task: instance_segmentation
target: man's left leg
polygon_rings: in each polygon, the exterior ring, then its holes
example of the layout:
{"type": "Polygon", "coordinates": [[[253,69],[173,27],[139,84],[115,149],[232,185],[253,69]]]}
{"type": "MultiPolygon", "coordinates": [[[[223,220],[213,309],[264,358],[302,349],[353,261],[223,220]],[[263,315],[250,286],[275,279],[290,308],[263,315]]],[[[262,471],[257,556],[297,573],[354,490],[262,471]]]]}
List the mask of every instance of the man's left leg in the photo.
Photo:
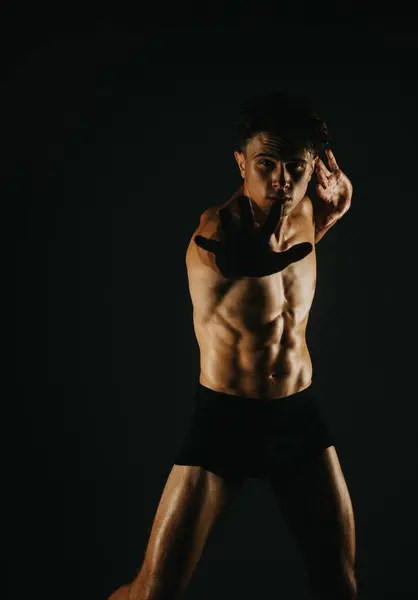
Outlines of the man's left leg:
{"type": "Polygon", "coordinates": [[[355,573],[355,526],[351,500],[344,476],[342,472],[334,445],[327,448],[285,487],[279,477],[274,475],[270,476],[270,484],[281,508],[285,520],[296,538],[307,566],[310,586],[314,600],[355,600],[357,588],[355,573]]]}

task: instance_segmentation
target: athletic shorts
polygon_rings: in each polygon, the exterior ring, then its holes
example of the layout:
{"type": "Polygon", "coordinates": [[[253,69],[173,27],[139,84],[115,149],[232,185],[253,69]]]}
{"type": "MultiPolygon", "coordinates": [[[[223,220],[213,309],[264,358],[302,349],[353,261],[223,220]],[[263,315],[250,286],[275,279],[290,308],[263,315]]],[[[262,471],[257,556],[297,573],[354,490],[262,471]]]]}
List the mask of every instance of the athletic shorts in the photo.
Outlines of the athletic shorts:
{"type": "Polygon", "coordinates": [[[265,400],[244,396],[238,396],[214,391],[199,383],[194,399],[194,412],[184,440],[175,457],[174,464],[200,466],[221,476],[236,480],[247,477],[260,479],[279,478],[285,484],[327,447],[335,444],[326,423],[320,413],[316,396],[311,385],[301,392],[282,398],[265,400]]]}

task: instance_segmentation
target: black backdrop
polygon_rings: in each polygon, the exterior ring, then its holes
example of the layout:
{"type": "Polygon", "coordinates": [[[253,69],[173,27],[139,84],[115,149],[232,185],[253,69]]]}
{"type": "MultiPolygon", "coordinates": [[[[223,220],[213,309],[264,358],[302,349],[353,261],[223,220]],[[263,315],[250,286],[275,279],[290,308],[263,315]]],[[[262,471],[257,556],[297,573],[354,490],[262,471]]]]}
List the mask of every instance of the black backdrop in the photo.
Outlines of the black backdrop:
{"type": "MultiPolygon", "coordinates": [[[[154,513],[176,450],[187,428],[200,367],[184,261],[186,246],[204,208],[227,200],[241,182],[234,158],[234,112],[241,99],[261,89],[292,89],[309,94],[330,126],[335,157],[354,185],[352,209],[318,245],[318,284],[307,333],[324,415],[337,437],[337,450],[352,497],[356,516],[358,573],[366,599],[412,598],[417,591],[416,468],[416,232],[417,202],[416,33],[407,18],[378,20],[371,14],[354,16],[345,5],[300,6],[271,18],[266,3],[228,14],[225,8],[197,15],[193,26],[159,4],[152,19],[134,18],[129,22],[107,12],[52,13],[33,9],[21,16],[17,7],[9,13],[4,91],[5,164],[10,185],[5,201],[15,209],[16,287],[16,395],[10,420],[3,423],[8,446],[5,458],[10,506],[8,555],[11,597],[105,599],[113,589],[133,578],[141,563],[154,513]]],[[[185,597],[190,598],[307,598],[303,567],[297,549],[265,484],[249,479],[225,521],[210,539],[185,597]]]]}

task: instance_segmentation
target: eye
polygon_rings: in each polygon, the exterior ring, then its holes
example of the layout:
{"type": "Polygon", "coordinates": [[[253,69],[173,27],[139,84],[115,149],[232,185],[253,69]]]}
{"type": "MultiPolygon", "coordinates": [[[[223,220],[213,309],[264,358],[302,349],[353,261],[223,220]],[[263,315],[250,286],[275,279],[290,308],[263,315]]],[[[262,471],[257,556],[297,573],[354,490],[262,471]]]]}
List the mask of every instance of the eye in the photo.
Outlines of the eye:
{"type": "MultiPolygon", "coordinates": [[[[301,162],[298,162],[294,163],[290,163],[290,167],[293,168],[304,169],[305,167],[305,163],[301,162]]],[[[274,165],[273,164],[272,161],[266,160],[262,160],[258,163],[261,164],[266,167],[274,165]]]]}

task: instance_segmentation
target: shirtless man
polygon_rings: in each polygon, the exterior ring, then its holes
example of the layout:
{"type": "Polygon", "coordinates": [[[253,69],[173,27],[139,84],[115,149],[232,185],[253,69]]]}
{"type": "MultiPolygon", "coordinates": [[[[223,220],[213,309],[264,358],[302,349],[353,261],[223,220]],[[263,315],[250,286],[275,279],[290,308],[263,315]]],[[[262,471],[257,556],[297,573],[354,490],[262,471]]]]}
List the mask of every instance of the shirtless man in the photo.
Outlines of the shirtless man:
{"type": "MultiPolygon", "coordinates": [[[[333,441],[320,417],[312,390],[312,366],[305,335],[316,282],[315,245],[351,206],[352,184],[339,167],[331,150],[325,150],[329,167],[320,159],[317,145],[308,143],[305,136],[280,135],[283,128],[259,124],[255,108],[241,147],[234,155],[244,181],[239,190],[223,205],[213,207],[204,212],[187,248],[186,259],[195,330],[201,354],[201,367],[193,422],[168,478],[155,516],[142,567],[133,582],[116,590],[108,600],[176,600],[185,591],[210,533],[235,498],[246,476],[264,478],[269,481],[283,515],[298,543],[306,567],[313,600],[352,600],[356,599],[355,554],[355,530],[352,504],[333,441]],[[317,176],[316,199],[305,194],[314,170],[317,176]]],[[[284,110],[277,95],[277,111],[284,110]]]]}

